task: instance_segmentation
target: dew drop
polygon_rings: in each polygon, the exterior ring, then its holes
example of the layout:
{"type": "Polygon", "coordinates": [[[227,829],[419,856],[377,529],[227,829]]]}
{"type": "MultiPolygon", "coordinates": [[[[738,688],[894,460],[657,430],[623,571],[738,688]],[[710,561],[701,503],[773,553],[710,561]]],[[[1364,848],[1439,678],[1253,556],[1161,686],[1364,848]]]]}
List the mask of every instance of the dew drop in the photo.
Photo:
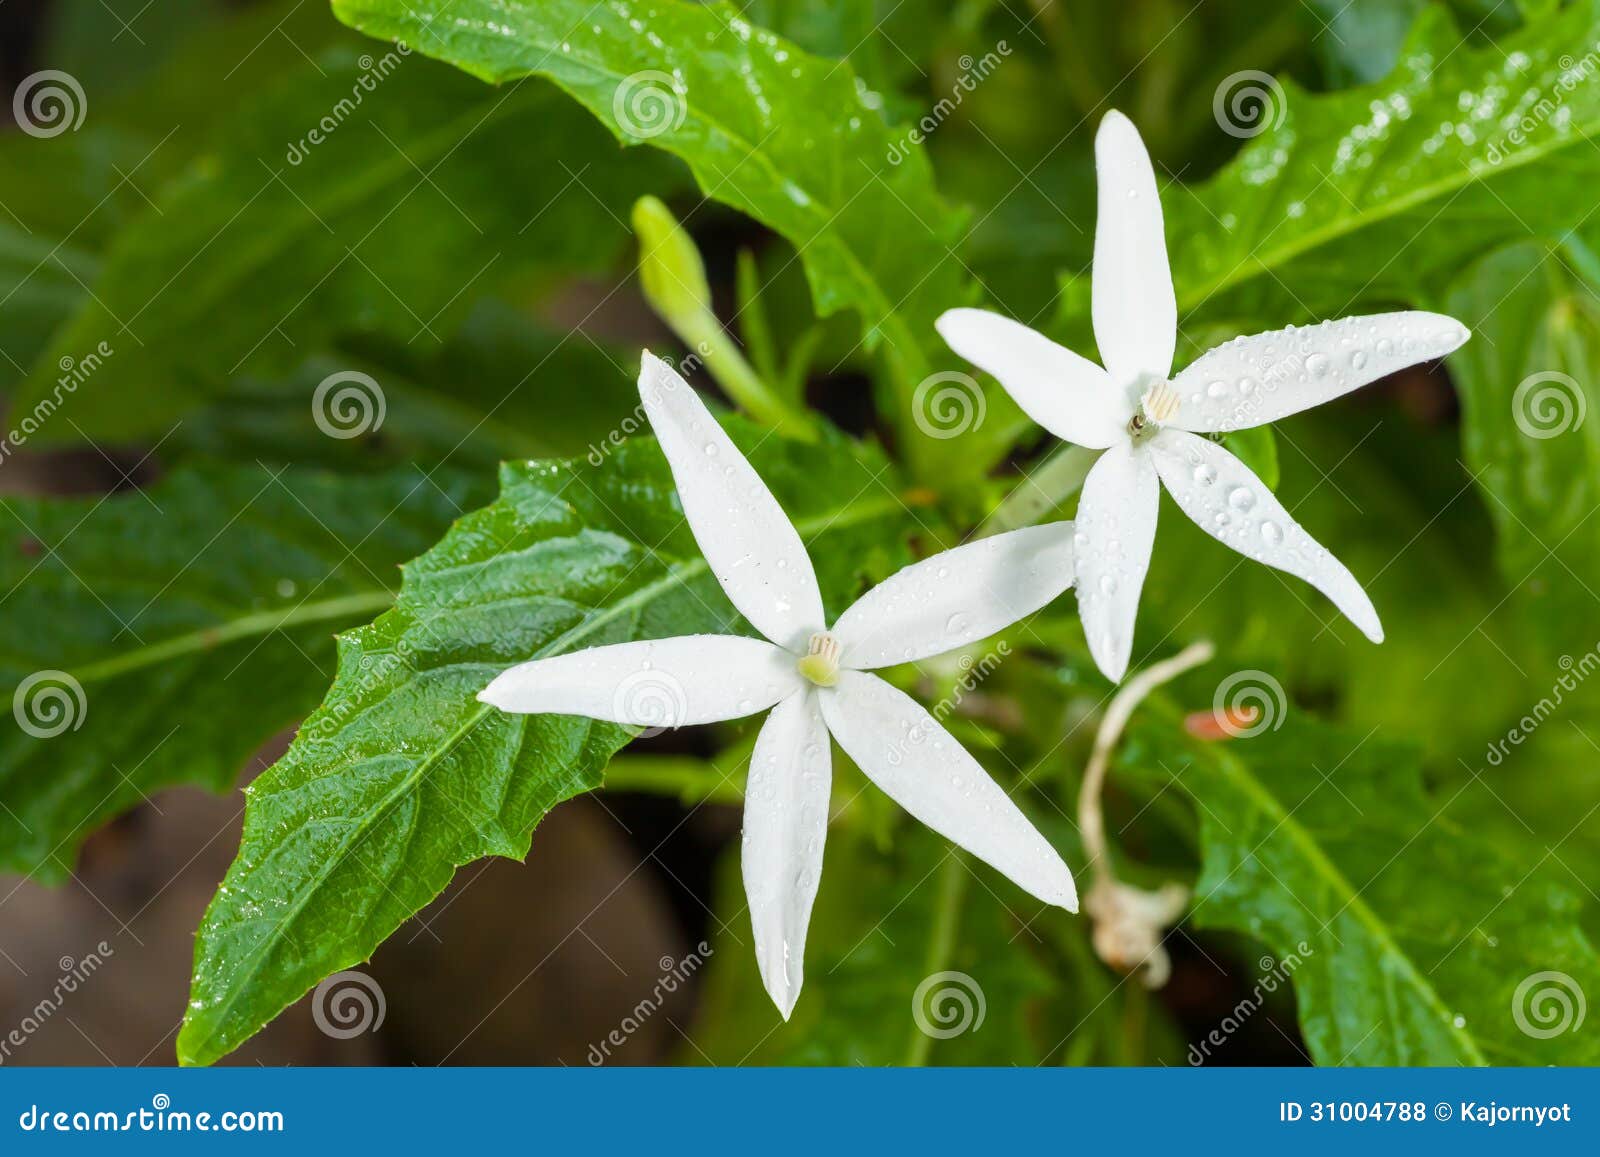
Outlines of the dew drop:
{"type": "Polygon", "coordinates": [[[1279,545],[1283,540],[1283,530],[1274,522],[1269,520],[1262,523],[1260,532],[1269,545],[1279,545]]]}
{"type": "Polygon", "coordinates": [[[1194,467],[1193,474],[1194,480],[1199,484],[1208,486],[1215,482],[1217,476],[1214,468],[1208,464],[1202,463],[1194,467]]]}
{"type": "Polygon", "coordinates": [[[1326,373],[1329,367],[1329,360],[1324,354],[1314,353],[1307,356],[1304,362],[1306,370],[1314,376],[1321,376],[1326,373]]]}
{"type": "Polygon", "coordinates": [[[1246,512],[1254,506],[1256,499],[1252,491],[1245,487],[1240,486],[1233,489],[1228,496],[1228,502],[1234,509],[1240,512],[1246,512]]]}
{"type": "Polygon", "coordinates": [[[1362,369],[1366,365],[1368,358],[1364,351],[1357,350],[1350,355],[1350,364],[1353,369],[1358,370],[1362,369]]]}

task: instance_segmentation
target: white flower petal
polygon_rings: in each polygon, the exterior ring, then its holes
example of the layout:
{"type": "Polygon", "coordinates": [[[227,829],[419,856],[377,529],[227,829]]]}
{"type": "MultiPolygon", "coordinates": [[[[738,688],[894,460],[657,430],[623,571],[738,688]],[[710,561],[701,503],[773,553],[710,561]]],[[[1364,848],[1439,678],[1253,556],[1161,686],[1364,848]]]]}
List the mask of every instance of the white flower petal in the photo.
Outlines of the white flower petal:
{"type": "Polygon", "coordinates": [[[787,1021],[802,987],[804,947],[809,919],[820,878],[830,801],[831,763],[830,743],[816,695],[807,689],[792,695],[777,704],[760,730],[754,747],[745,796],[744,829],[741,862],[759,969],[766,989],[787,1021]]]}
{"type": "Polygon", "coordinates": [[[1097,181],[1097,217],[1092,275],[1092,320],[1102,362],[1118,386],[1133,386],[1142,376],[1164,381],[1170,372],[1176,342],[1177,310],[1166,245],[1161,204],[1151,161],[1137,130],[1127,117],[1113,110],[1102,119],[1095,141],[1097,181]]]}
{"type": "Polygon", "coordinates": [[[1107,451],[1092,467],[1083,485],[1076,521],[1075,560],[1080,617],[1090,651],[1101,671],[1114,682],[1121,681],[1130,660],[1138,602],[1151,558],[1159,508],[1159,487],[1154,466],[1145,449],[1126,442],[1107,451]]]}
{"type": "Polygon", "coordinates": [[[1304,579],[1322,591],[1373,642],[1382,642],[1384,632],[1369,597],[1345,566],[1306,533],[1270,491],[1237,457],[1208,439],[1179,430],[1164,429],[1151,442],[1151,453],[1162,482],[1179,506],[1201,528],[1226,545],[1258,561],[1304,579]]]}
{"type": "Polygon", "coordinates": [[[1133,401],[1115,390],[1105,370],[1020,323],[989,311],[962,307],[944,312],[935,326],[952,350],[984,371],[994,376],[1030,418],[1059,438],[1091,448],[1104,448],[1118,439],[1133,411],[1133,401]]]}
{"type": "Polygon", "coordinates": [[[769,640],[792,649],[802,649],[807,637],[824,626],[822,601],[813,566],[794,526],[745,457],[737,449],[687,382],[667,363],[645,351],[639,385],[646,413],[671,467],[686,518],[716,578],[737,609],[769,640]]]}
{"type": "Polygon", "coordinates": [[[875,587],[842,614],[830,632],[843,648],[841,663],[848,668],[867,669],[924,659],[992,635],[1050,602],[1073,584],[1072,523],[1066,521],[1013,531],[974,541],[908,566],[875,587]]]}
{"type": "Polygon", "coordinates": [[[844,670],[837,685],[818,694],[823,714],[832,735],[870,779],[915,818],[996,868],[1022,888],[1046,902],[1076,911],[1078,902],[1072,875],[1059,855],[976,760],[916,702],[875,675],[844,670]]]}
{"type": "Polygon", "coordinates": [[[677,727],[743,717],[761,711],[805,685],[791,654],[762,640],[735,636],[696,635],[609,645],[523,663],[500,674],[477,698],[512,713],[574,715],[645,727],[677,727]]]}
{"type": "Polygon", "coordinates": [[[1464,343],[1471,334],[1461,323],[1445,315],[1420,311],[1404,311],[1342,319],[1237,338],[1207,352],[1176,376],[1172,385],[1180,397],[1180,409],[1167,424],[1198,432],[1224,432],[1261,425],[1329,401],[1406,366],[1444,356],[1464,343]]]}

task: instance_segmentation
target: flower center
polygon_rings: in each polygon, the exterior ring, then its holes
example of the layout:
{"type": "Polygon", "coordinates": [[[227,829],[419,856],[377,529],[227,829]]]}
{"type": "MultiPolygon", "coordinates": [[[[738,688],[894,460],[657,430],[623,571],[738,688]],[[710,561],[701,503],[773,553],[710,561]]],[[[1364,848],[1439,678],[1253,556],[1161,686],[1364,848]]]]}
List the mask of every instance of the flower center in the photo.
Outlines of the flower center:
{"type": "Polygon", "coordinates": [[[1137,442],[1151,435],[1160,424],[1169,420],[1177,414],[1182,399],[1167,381],[1160,381],[1148,387],[1142,396],[1137,411],[1128,423],[1127,429],[1131,437],[1137,442]]]}
{"type": "Polygon", "coordinates": [[[825,632],[817,632],[810,637],[808,653],[798,660],[797,667],[801,675],[813,684],[823,687],[833,687],[838,681],[840,668],[839,661],[841,650],[840,644],[830,635],[825,632]]]}

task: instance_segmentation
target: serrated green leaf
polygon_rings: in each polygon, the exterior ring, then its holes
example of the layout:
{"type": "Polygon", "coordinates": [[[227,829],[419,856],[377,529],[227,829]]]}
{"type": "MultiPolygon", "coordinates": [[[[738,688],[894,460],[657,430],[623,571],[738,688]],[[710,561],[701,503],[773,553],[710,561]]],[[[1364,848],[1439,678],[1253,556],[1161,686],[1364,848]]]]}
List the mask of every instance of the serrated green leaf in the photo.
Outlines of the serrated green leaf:
{"type": "Polygon", "coordinates": [[[512,5],[489,0],[334,0],[335,15],[363,32],[407,43],[495,84],[531,75],[546,76],[575,97],[625,143],[647,143],[684,158],[707,194],[757,219],[790,240],[800,252],[820,315],[848,308],[859,312],[869,348],[882,340],[905,385],[913,385],[926,374],[937,313],[970,299],[973,289],[953,251],[961,228],[960,214],[938,197],[922,149],[900,138],[863,99],[849,66],[818,58],[750,24],[727,3],[592,4],[577,0],[512,5]]]}
{"type": "MultiPolygon", "coordinates": [[[[385,937],[442,890],[456,867],[486,855],[524,856],[538,820],[560,800],[599,786],[606,760],[629,739],[621,727],[568,716],[518,716],[498,712],[474,698],[499,670],[530,658],[635,638],[738,629],[740,620],[715,583],[683,520],[665,461],[652,440],[627,441],[601,462],[537,462],[503,467],[501,499],[461,520],[437,547],[407,566],[397,607],[371,625],[341,637],[339,672],[324,704],[307,720],[286,756],[253,784],[241,851],[199,930],[191,1004],[177,1046],[183,1064],[208,1063],[230,1051],[323,977],[368,956],[385,937]]],[[[808,540],[829,609],[837,613],[857,591],[863,570],[896,553],[907,518],[880,459],[834,435],[815,446],[786,443],[734,422],[730,428],[808,540]]]]}
{"type": "Polygon", "coordinates": [[[392,602],[399,564],[435,538],[463,506],[482,497],[483,485],[458,476],[425,476],[414,469],[352,481],[316,472],[236,467],[181,472],[144,492],[88,499],[7,498],[0,505],[0,699],[14,708],[0,729],[0,867],[55,881],[70,871],[77,847],[97,824],[164,786],[186,782],[224,791],[256,747],[313,707],[333,665],[333,631],[368,619],[392,602]]]}
{"type": "Polygon", "coordinates": [[[1176,783],[1198,801],[1203,855],[1194,919],[1200,926],[1241,931],[1268,945],[1279,962],[1296,957],[1292,973],[1305,1040],[1318,1064],[1346,1065],[1593,1064],[1600,1055],[1600,1042],[1592,1033],[1572,1032],[1543,1037],[1525,1031],[1532,1009],[1517,1010],[1518,987],[1528,976],[1556,971],[1588,993],[1600,986],[1600,963],[1579,927],[1577,896],[1534,873],[1535,863],[1507,857],[1442,816],[1449,801],[1424,791],[1413,748],[1284,716],[1278,704],[1266,718],[1282,726],[1247,739],[1191,746],[1185,755],[1152,734],[1155,725],[1177,731],[1173,714],[1142,728],[1120,759],[1134,768],[1164,757],[1176,783]]]}
{"type": "Polygon", "coordinates": [[[88,437],[123,441],[166,430],[173,419],[225,390],[240,371],[281,369],[341,333],[374,334],[435,347],[486,289],[509,278],[601,268],[620,252],[626,236],[622,222],[634,183],[672,185],[660,159],[626,158],[592,122],[546,85],[524,84],[502,94],[489,91],[449,69],[394,49],[369,52],[339,46],[286,78],[267,96],[234,112],[221,153],[196,165],[137,225],[122,233],[108,255],[93,298],[57,336],[38,371],[19,392],[17,409],[26,410],[55,388],[50,362],[109,343],[116,355],[69,399],[34,441],[41,446],[88,437]],[[530,142],[557,160],[533,163],[530,142]]]}
{"type": "MultiPolygon", "coordinates": [[[[1443,6],[1424,11],[1392,74],[1375,84],[1331,94],[1311,94],[1288,82],[1269,94],[1269,128],[1247,141],[1237,157],[1214,177],[1197,186],[1169,185],[1163,197],[1179,306],[1184,315],[1247,319],[1249,329],[1393,304],[1437,304],[1449,280],[1488,248],[1535,232],[1555,239],[1593,209],[1589,190],[1600,173],[1600,155],[1589,138],[1600,129],[1600,87],[1585,79],[1585,56],[1600,37],[1600,3],[1581,0],[1490,45],[1468,46],[1443,6]]],[[[1067,316],[1087,314],[1087,290],[1070,287],[1067,316]]]]}

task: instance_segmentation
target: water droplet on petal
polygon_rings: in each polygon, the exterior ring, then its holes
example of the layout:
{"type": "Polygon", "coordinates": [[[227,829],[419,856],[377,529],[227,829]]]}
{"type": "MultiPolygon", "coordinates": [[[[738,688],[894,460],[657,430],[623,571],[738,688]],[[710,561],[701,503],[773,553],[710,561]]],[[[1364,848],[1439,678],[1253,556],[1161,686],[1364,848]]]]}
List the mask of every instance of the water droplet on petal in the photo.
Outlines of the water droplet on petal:
{"type": "Polygon", "coordinates": [[[1194,480],[1201,485],[1211,485],[1216,479],[1216,470],[1206,462],[1194,467],[1193,474],[1194,480]]]}
{"type": "Polygon", "coordinates": [[[1254,506],[1256,499],[1252,491],[1245,487],[1240,486],[1233,489],[1228,496],[1228,503],[1237,511],[1246,512],[1254,506]]]}
{"type": "Polygon", "coordinates": [[[1276,546],[1283,541],[1283,530],[1274,522],[1269,520],[1262,523],[1261,528],[1261,534],[1268,544],[1276,546]]]}

